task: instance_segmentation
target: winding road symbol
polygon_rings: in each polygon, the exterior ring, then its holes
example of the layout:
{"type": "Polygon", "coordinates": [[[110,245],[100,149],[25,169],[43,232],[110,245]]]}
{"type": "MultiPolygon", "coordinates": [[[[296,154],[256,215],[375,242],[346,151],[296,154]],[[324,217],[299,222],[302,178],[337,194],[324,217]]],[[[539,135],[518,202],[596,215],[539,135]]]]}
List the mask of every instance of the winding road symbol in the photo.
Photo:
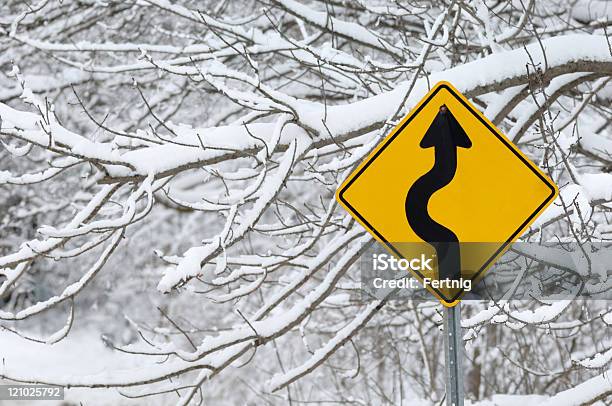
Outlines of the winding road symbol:
{"type": "Polygon", "coordinates": [[[422,149],[434,148],[435,161],[433,167],[416,181],[408,191],[405,202],[405,209],[406,217],[410,226],[419,237],[434,247],[438,260],[438,267],[439,279],[457,279],[461,277],[459,240],[454,232],[433,219],[428,212],[428,203],[433,194],[447,185],[454,179],[457,168],[457,148],[471,148],[472,142],[461,126],[446,105],[442,105],[438,113],[419,144],[422,149]]]}

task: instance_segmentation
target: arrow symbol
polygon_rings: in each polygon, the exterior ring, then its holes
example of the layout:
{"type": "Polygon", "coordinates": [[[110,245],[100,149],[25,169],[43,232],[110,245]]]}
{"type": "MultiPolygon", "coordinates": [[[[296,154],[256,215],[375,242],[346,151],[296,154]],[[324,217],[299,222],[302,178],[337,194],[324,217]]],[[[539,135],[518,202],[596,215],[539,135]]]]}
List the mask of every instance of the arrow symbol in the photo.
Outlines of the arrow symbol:
{"type": "Polygon", "coordinates": [[[449,184],[455,176],[457,165],[457,148],[470,148],[472,144],[469,138],[446,105],[442,105],[434,120],[425,134],[419,145],[422,149],[434,148],[435,161],[433,167],[416,181],[408,191],[405,202],[405,211],[408,222],[411,227],[420,238],[434,247],[438,260],[439,279],[459,279],[461,275],[460,264],[460,252],[458,238],[452,231],[431,218],[428,212],[428,204],[431,197],[435,192],[449,184]]]}

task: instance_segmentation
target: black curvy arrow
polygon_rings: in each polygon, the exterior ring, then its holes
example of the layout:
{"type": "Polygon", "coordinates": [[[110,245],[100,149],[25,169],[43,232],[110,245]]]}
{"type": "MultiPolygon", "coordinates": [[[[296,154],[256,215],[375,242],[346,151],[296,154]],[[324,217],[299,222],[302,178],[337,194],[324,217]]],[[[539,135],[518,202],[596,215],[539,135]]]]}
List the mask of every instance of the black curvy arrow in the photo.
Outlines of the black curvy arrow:
{"type": "Polygon", "coordinates": [[[461,275],[460,266],[460,251],[457,237],[451,230],[436,222],[428,213],[428,204],[431,197],[435,192],[449,184],[455,176],[457,165],[457,148],[470,148],[472,144],[470,139],[447,107],[443,105],[436,116],[420,143],[421,148],[434,148],[435,161],[433,167],[416,181],[409,190],[405,202],[405,211],[408,222],[417,235],[422,239],[433,246],[436,251],[438,261],[439,279],[459,279],[461,275]]]}

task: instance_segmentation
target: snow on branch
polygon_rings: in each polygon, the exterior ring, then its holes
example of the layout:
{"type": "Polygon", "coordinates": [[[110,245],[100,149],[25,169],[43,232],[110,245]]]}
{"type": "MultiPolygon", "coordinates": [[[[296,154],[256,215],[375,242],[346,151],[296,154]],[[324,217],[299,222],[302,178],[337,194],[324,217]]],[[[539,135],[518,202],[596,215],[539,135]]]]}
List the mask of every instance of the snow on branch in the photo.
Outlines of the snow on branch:
{"type": "MultiPolygon", "coordinates": [[[[373,238],[337,205],[334,195],[339,184],[438,80],[452,82],[560,186],[560,196],[520,239],[532,243],[573,243],[579,251],[554,248],[513,252],[525,259],[511,274],[542,268],[563,269],[606,285],[612,278],[606,251],[584,254],[591,246],[612,242],[612,139],[610,114],[612,59],[609,13],[604,1],[444,2],[273,0],[269,2],[184,2],[165,0],[126,2],[41,1],[31,5],[9,0],[0,21],[0,64],[9,72],[0,78],[0,197],[0,331],[26,343],[5,353],[0,378],[90,388],[122,388],[125,396],[185,405],[222,398],[227,402],[244,401],[243,393],[262,397],[261,401],[390,404],[423,397],[424,404],[440,404],[445,391],[438,375],[440,310],[434,302],[362,301],[359,258],[373,238]],[[70,364],[56,374],[36,365],[24,367],[24,354],[57,352],[54,360],[71,360],[61,345],[82,332],[105,337],[95,362],[70,364]],[[120,356],[135,361],[126,368],[98,364],[120,356]]],[[[466,302],[462,324],[468,354],[466,394],[478,404],[501,393],[538,393],[549,404],[590,404],[611,395],[606,376],[611,354],[606,338],[611,322],[609,305],[584,299],[466,302]]],[[[595,293],[595,285],[587,284],[582,292],[595,293]]]]}

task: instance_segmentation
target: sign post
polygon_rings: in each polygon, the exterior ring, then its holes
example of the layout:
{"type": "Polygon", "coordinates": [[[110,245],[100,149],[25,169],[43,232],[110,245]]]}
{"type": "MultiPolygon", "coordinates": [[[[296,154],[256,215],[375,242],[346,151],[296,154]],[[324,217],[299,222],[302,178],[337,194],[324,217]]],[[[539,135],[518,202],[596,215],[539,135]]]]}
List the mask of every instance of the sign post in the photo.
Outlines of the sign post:
{"type": "Polygon", "coordinates": [[[446,406],[464,406],[464,400],[463,361],[463,346],[460,321],[461,322],[460,303],[453,307],[446,307],[444,314],[444,335],[445,357],[445,372],[446,406]]]}

